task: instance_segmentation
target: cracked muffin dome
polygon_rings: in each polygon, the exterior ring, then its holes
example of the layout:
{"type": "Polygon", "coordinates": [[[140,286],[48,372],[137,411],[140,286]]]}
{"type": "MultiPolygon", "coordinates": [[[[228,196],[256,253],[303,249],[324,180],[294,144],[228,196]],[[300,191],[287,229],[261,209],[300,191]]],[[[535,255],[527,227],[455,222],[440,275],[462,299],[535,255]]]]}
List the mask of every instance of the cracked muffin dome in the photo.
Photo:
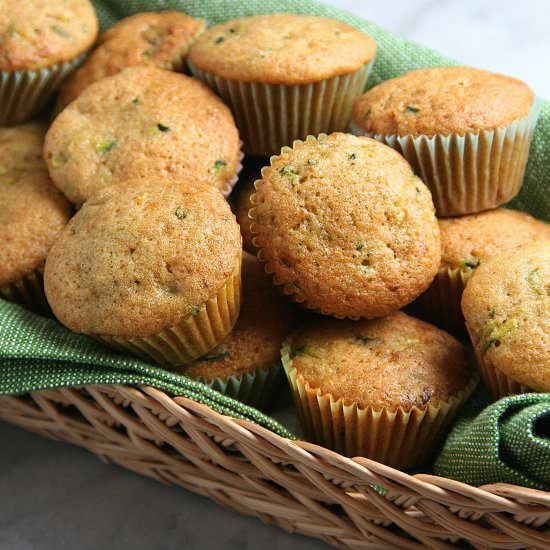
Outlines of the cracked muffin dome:
{"type": "Polygon", "coordinates": [[[100,38],[100,43],[81,67],[74,72],[62,85],[57,103],[58,110],[62,109],[77,97],[92,83],[105,77],[113,75],[129,67],[139,65],[148,65],[175,71],[183,71],[186,57],[192,41],[205,29],[205,22],[177,11],[139,13],[124,19],[108,29],[100,38]]]}
{"type": "Polygon", "coordinates": [[[524,82],[508,76],[470,67],[437,67],[412,71],[402,76],[387,80],[372,88],[356,100],[353,113],[353,125],[363,131],[379,134],[404,136],[408,135],[463,134],[502,127],[529,114],[535,99],[534,93],[524,82]]]}
{"type": "Polygon", "coordinates": [[[241,158],[239,135],[230,110],[206,85],[191,77],[152,67],[133,67],[92,84],[55,119],[47,133],[44,148],[44,156],[53,181],[70,200],[79,204],[101,189],[111,184],[138,177],[160,177],[166,186],[169,180],[184,177],[207,183],[227,194],[236,180],[241,158]]]}
{"type": "Polygon", "coordinates": [[[35,70],[74,59],[91,47],[97,37],[99,25],[93,6],[88,0],[34,0],[30,2],[23,2],[19,0],[2,0],[0,14],[0,70],[8,71],[23,70],[35,70]]]}
{"type": "Polygon", "coordinates": [[[283,292],[308,307],[332,315],[346,317],[378,317],[388,315],[412,301],[428,287],[437,271],[440,261],[439,231],[430,193],[402,156],[389,147],[369,138],[340,133],[295,142],[293,148],[284,147],[280,155],[271,158],[271,166],[262,169],[262,179],[256,182],[256,191],[251,199],[254,206],[251,211],[253,242],[268,272],[273,274],[275,284],[283,286],[283,292]]]}
{"type": "Polygon", "coordinates": [[[49,254],[45,270],[45,288],[48,301],[57,319],[73,331],[88,334],[132,337],[147,336],[177,324],[188,316],[197,314],[204,303],[222,289],[233,272],[241,253],[241,239],[238,225],[222,195],[211,186],[190,179],[168,180],[150,177],[122,182],[99,192],[86,202],[64,230],[49,254]]]}
{"type": "Polygon", "coordinates": [[[542,240],[537,242],[513,248],[492,257],[478,267],[467,284],[462,297],[462,308],[474,345],[481,360],[514,381],[537,391],[550,391],[550,240],[542,240]]]}
{"type": "Polygon", "coordinates": [[[36,270],[43,267],[48,252],[71,216],[71,206],[65,198],[55,187],[51,181],[41,155],[45,126],[39,123],[30,123],[8,128],[0,128],[0,233],[2,237],[2,245],[0,249],[0,288],[16,283],[36,270]]]}

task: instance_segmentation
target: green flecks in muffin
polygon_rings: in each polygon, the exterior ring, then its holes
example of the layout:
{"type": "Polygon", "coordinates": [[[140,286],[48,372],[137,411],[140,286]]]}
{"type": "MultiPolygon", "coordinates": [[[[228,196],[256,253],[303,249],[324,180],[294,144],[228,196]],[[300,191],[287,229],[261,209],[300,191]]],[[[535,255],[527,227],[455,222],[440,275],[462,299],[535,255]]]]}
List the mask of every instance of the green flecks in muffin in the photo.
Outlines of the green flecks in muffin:
{"type": "Polygon", "coordinates": [[[314,166],[319,164],[319,159],[308,159],[307,164],[311,166],[314,166]]]}
{"type": "Polygon", "coordinates": [[[358,242],[355,248],[356,251],[360,251],[364,249],[366,245],[364,242],[358,242]]]}
{"type": "Polygon", "coordinates": [[[226,350],[224,350],[217,353],[215,353],[208,355],[203,356],[200,360],[202,361],[213,362],[219,361],[224,359],[230,357],[230,352],[226,350]]]}
{"type": "Polygon", "coordinates": [[[536,269],[531,270],[527,277],[527,281],[530,287],[536,294],[543,295],[545,294],[545,290],[543,284],[539,268],[534,268],[536,269]]]}
{"type": "Polygon", "coordinates": [[[482,261],[478,258],[472,257],[472,258],[465,261],[464,262],[464,266],[470,269],[474,269],[480,265],[482,261]]]}
{"type": "Polygon", "coordinates": [[[488,312],[488,316],[490,319],[494,319],[496,314],[495,310],[491,310],[488,312]]]}
{"type": "Polygon", "coordinates": [[[64,38],[71,39],[72,37],[71,33],[64,28],[57,25],[52,25],[51,28],[52,31],[61,36],[64,38]]]}
{"type": "Polygon", "coordinates": [[[141,103],[141,99],[140,97],[136,97],[132,99],[131,103],[134,105],[139,105],[141,103]]]}
{"type": "Polygon", "coordinates": [[[406,108],[406,112],[409,113],[416,114],[420,112],[420,109],[416,107],[409,105],[406,108]]]}
{"type": "Polygon", "coordinates": [[[311,345],[305,344],[305,345],[292,351],[291,356],[291,357],[302,356],[309,356],[315,358],[320,358],[318,354],[315,351],[311,345]]]}
{"type": "Polygon", "coordinates": [[[157,126],[158,130],[161,132],[165,133],[170,131],[170,127],[161,123],[158,123],[157,126]]]}
{"type": "Polygon", "coordinates": [[[376,346],[382,344],[382,340],[379,339],[368,335],[355,335],[354,340],[369,347],[376,346]]]}
{"type": "Polygon", "coordinates": [[[194,316],[198,315],[201,311],[201,309],[202,309],[200,305],[194,305],[190,307],[190,314],[194,316]]]}
{"type": "Polygon", "coordinates": [[[370,116],[372,111],[370,110],[372,109],[369,109],[364,113],[363,118],[364,120],[368,120],[370,116]]]}
{"type": "Polygon", "coordinates": [[[279,173],[284,176],[296,177],[300,175],[298,173],[293,167],[289,166],[285,166],[279,169],[279,173]]]}
{"type": "Polygon", "coordinates": [[[65,153],[61,152],[59,154],[52,156],[51,160],[51,164],[53,168],[59,168],[63,166],[68,160],[67,156],[65,153]]]}
{"type": "Polygon", "coordinates": [[[178,206],[174,212],[176,217],[180,220],[182,220],[186,218],[188,214],[186,210],[181,206],[178,206]]]}
{"type": "Polygon", "coordinates": [[[511,332],[514,325],[514,319],[504,319],[504,322],[491,322],[484,332],[486,335],[483,340],[484,342],[484,347],[486,350],[493,347],[499,347],[501,344],[503,339],[507,337],[511,332]]]}
{"type": "Polygon", "coordinates": [[[353,153],[349,154],[348,159],[351,163],[352,164],[353,164],[352,160],[353,161],[357,159],[357,156],[355,152],[351,152],[353,153]]]}
{"type": "Polygon", "coordinates": [[[395,346],[399,348],[401,350],[411,347],[419,343],[420,341],[418,339],[406,336],[400,336],[396,338],[395,338],[394,342],[395,346]]]}
{"type": "Polygon", "coordinates": [[[105,154],[109,152],[116,146],[117,142],[117,140],[112,139],[114,140],[108,140],[97,143],[96,147],[99,152],[103,154],[105,154]]]}
{"type": "Polygon", "coordinates": [[[235,28],[229,28],[228,31],[231,34],[235,34],[237,32],[235,28]]]}
{"type": "Polygon", "coordinates": [[[227,161],[223,159],[219,159],[215,161],[213,167],[214,172],[218,172],[224,168],[226,165],[227,167],[227,161]]]}
{"type": "Polygon", "coordinates": [[[214,44],[218,45],[224,42],[225,38],[221,36],[219,36],[214,40],[214,44]]]}

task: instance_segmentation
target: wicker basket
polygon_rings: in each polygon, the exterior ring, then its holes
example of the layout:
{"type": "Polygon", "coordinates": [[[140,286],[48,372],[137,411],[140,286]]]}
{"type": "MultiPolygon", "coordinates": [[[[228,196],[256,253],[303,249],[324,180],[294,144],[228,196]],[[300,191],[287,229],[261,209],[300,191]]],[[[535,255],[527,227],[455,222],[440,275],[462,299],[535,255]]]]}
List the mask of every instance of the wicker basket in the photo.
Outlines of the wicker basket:
{"type": "Polygon", "coordinates": [[[20,397],[0,397],[0,419],[48,437],[85,447],[106,461],[110,460],[136,472],[192,490],[242,514],[259,517],[263,522],[276,524],[289,531],[317,537],[340,548],[423,548],[443,549],[455,546],[498,549],[550,548],[550,493],[504,484],[495,484],[477,488],[445,478],[421,474],[412,476],[367,459],[359,458],[349,459],[314,444],[286,439],[250,422],[230,418],[186,398],[172,397],[152,387],[133,388],[126,386],[88,386],[78,389],[64,389],[36,392],[20,397]]]}

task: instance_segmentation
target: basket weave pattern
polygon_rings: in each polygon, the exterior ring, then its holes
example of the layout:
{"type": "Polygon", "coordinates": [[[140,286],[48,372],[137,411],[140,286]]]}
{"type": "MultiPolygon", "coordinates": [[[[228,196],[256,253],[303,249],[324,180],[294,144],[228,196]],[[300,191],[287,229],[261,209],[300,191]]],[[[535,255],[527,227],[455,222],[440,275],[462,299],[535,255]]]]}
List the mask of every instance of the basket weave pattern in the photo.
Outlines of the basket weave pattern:
{"type": "Polygon", "coordinates": [[[252,423],[227,417],[187,398],[170,396],[151,387],[133,388],[126,386],[88,386],[78,389],[64,389],[36,392],[20,397],[0,397],[0,419],[51,438],[85,447],[106,461],[111,461],[144,475],[192,490],[242,514],[259,517],[263,522],[276,524],[288,531],[318,537],[339,548],[450,548],[465,541],[477,548],[513,549],[529,547],[543,549],[550,548],[550,493],[504,484],[495,484],[477,488],[445,478],[422,474],[412,476],[370,460],[361,458],[350,459],[313,444],[288,440],[252,423]]]}

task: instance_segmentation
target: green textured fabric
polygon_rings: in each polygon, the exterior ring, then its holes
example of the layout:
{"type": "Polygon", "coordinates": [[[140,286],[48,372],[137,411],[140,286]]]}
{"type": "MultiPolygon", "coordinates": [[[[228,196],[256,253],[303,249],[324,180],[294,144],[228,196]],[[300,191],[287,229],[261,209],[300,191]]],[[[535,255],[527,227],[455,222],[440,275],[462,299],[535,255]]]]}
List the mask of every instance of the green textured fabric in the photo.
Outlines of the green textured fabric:
{"type": "MultiPolygon", "coordinates": [[[[91,384],[108,384],[151,385],[175,395],[184,395],[231,416],[249,419],[287,437],[293,436],[274,420],[251,408],[217,393],[198,383],[139,361],[110,352],[87,337],[72,334],[54,321],[36,316],[15,305],[0,300],[0,394],[18,394],[35,390],[91,384]]],[[[488,402],[487,395],[479,394],[469,408],[470,414],[457,424],[436,464],[438,473],[477,485],[497,481],[505,481],[542,488],[548,486],[550,469],[548,442],[535,419],[544,419],[550,409],[550,399],[548,395],[514,397],[501,401],[482,412],[476,420],[471,420],[488,402]]],[[[279,11],[316,14],[336,18],[362,29],[375,38],[379,49],[369,85],[375,85],[381,81],[420,67],[450,65],[457,63],[424,47],[401,39],[373,24],[343,11],[309,0],[94,0],[103,29],[129,14],[147,10],[181,9],[194,16],[205,18],[211,24],[241,16],[279,11]]],[[[522,190],[510,206],[528,211],[541,219],[550,220],[550,171],[546,167],[550,158],[550,104],[544,101],[522,190]]]]}
{"type": "Polygon", "coordinates": [[[469,402],[461,418],[455,425],[434,465],[434,470],[437,475],[448,477],[476,486],[489,483],[506,482],[543,490],[550,490],[550,394],[525,394],[506,397],[486,407],[489,398],[485,390],[479,390],[469,402]]]}

